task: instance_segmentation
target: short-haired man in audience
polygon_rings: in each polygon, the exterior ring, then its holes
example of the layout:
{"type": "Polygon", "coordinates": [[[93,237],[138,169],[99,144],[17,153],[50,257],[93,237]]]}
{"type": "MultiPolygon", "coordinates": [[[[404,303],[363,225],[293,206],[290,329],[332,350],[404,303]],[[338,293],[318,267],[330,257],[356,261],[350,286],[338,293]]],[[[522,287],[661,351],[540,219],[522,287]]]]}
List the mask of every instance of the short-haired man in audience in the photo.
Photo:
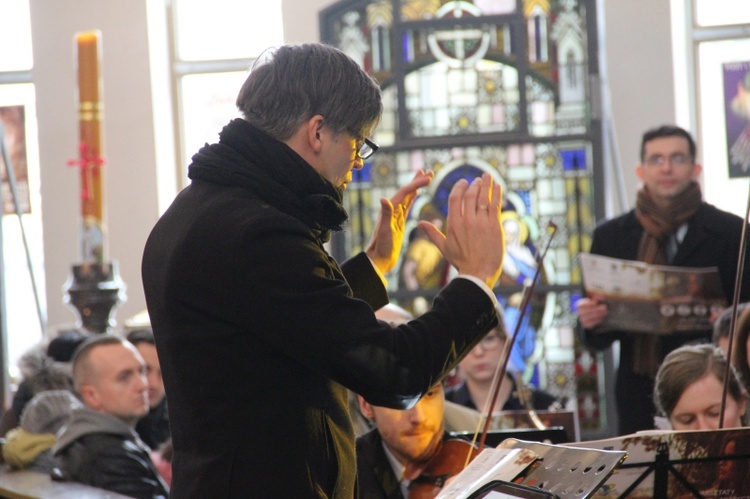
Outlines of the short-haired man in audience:
{"type": "Polygon", "coordinates": [[[134,428],[140,437],[152,450],[156,449],[170,438],[170,430],[164,384],[152,330],[148,327],[129,331],[126,338],[136,347],[146,365],[146,375],[148,383],[148,395],[150,408],[148,414],[138,421],[134,428]]]}
{"type": "Polygon", "coordinates": [[[134,431],[135,423],[148,412],[148,387],[145,372],[145,365],[139,353],[131,343],[117,336],[105,334],[88,339],[77,349],[73,359],[73,372],[74,384],[86,408],[75,410],[69,424],[61,430],[54,452],[60,461],[64,478],[137,498],[167,497],[170,491],[157,472],[149,456],[149,450],[134,431]]]}

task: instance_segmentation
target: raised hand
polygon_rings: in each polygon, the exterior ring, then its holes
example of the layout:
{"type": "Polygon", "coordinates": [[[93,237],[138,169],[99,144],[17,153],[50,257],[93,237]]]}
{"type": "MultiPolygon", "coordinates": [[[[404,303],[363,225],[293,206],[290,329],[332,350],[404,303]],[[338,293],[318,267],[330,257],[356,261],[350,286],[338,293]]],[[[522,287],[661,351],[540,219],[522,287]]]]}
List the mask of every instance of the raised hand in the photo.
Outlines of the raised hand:
{"type": "Polygon", "coordinates": [[[450,194],[446,230],[444,235],[434,224],[421,220],[418,225],[423,229],[449,262],[458,269],[459,273],[476,277],[484,281],[492,289],[501,273],[504,254],[504,237],[500,217],[502,202],[501,186],[493,183],[492,177],[488,173],[484,173],[481,178],[475,179],[470,185],[464,179],[457,182],[450,194]]]}
{"type": "Polygon", "coordinates": [[[371,240],[365,252],[380,272],[384,274],[394,268],[400,254],[403,242],[406,217],[416,197],[417,190],[429,184],[432,180],[434,174],[430,171],[426,172],[420,170],[410,183],[400,188],[391,199],[381,198],[381,208],[371,240]]]}

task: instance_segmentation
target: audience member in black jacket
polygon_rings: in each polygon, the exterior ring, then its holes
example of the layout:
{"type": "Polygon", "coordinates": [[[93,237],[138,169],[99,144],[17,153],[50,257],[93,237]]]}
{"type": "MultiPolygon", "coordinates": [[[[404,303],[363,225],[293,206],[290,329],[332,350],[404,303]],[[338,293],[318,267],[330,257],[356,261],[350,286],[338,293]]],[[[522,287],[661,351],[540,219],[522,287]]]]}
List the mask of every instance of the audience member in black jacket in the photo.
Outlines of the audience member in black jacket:
{"type": "Polygon", "coordinates": [[[60,431],[53,451],[61,465],[61,474],[63,478],[112,491],[121,494],[142,499],[165,498],[169,495],[169,490],[151,460],[148,447],[142,442],[134,430],[135,423],[148,412],[148,399],[145,366],[133,345],[118,336],[110,335],[101,335],[89,339],[80,346],[73,359],[73,374],[75,387],[86,407],[74,411],[71,421],[60,431]]]}

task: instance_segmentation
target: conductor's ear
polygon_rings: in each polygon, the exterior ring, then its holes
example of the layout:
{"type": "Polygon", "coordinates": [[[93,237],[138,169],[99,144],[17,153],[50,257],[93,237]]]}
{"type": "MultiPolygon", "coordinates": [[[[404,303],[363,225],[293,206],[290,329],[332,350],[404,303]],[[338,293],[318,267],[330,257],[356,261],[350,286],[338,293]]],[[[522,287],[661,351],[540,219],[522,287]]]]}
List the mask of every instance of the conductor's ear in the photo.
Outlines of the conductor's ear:
{"type": "Polygon", "coordinates": [[[324,119],[322,115],[315,115],[305,123],[306,131],[306,135],[310,148],[317,153],[321,151],[322,147],[322,139],[321,135],[324,123],[324,119]]]}

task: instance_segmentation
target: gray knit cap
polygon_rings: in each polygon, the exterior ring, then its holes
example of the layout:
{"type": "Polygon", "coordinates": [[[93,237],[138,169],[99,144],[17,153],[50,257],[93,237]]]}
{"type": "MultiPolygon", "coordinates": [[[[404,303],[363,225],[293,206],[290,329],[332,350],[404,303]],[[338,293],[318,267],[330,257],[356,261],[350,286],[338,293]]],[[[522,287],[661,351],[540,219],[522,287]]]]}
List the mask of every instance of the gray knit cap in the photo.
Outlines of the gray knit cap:
{"type": "Polygon", "coordinates": [[[66,423],[70,420],[72,409],[83,408],[83,404],[68,390],[48,390],[35,395],[23,410],[20,421],[20,427],[30,433],[38,434],[47,433],[55,433],[66,423]]]}

